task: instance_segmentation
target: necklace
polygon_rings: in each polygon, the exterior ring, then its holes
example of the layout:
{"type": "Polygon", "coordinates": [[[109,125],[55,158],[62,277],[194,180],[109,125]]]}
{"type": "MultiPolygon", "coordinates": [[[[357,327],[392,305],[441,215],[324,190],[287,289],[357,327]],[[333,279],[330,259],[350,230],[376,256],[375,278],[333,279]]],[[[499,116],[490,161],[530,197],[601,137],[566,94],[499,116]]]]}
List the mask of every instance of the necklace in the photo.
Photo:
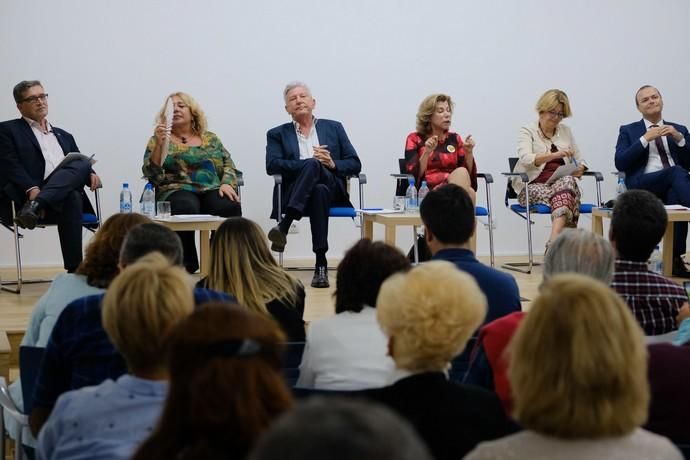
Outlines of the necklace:
{"type": "Polygon", "coordinates": [[[551,136],[547,136],[543,130],[540,123],[538,123],[538,127],[540,132],[545,139],[550,141],[553,137],[555,134],[555,128],[553,133],[551,136]]]}
{"type": "Polygon", "coordinates": [[[188,138],[187,137],[176,134],[175,133],[175,137],[177,137],[183,144],[187,144],[188,140],[188,138]]]}

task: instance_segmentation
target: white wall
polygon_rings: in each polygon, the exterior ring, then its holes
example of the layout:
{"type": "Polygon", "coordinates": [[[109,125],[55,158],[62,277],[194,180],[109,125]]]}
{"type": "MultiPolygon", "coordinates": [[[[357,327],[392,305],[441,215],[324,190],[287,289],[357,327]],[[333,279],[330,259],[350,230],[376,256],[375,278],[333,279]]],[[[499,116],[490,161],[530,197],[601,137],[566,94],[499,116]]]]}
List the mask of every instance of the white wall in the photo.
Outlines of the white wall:
{"type": "MultiPolygon", "coordinates": [[[[506,169],[506,157],[514,153],[519,126],[536,118],[533,107],[542,91],[557,86],[569,94],[574,114],[568,121],[591,168],[606,172],[606,196],[613,193],[613,151],[619,125],[640,118],[632,100],[637,87],[648,82],[659,87],[665,99],[667,119],[690,124],[690,93],[686,90],[690,71],[686,52],[690,3],[685,0],[588,0],[570,2],[556,0],[488,1],[429,0],[425,2],[396,0],[362,1],[271,0],[250,2],[212,1],[76,1],[0,0],[0,120],[18,116],[11,94],[12,86],[22,79],[41,79],[50,95],[50,122],[73,133],[82,151],[97,154],[97,169],[105,183],[104,214],[116,213],[120,184],[128,180],[139,196],[141,159],[156,113],[167,94],[178,89],[192,94],[205,108],[211,130],[218,134],[246,176],[243,212],[267,229],[272,225],[268,218],[272,181],[264,172],[265,130],[288,120],[280,92],[287,81],[299,79],[309,83],[317,100],[316,116],[341,120],[360,155],[370,182],[366,191],[367,205],[390,206],[394,185],[388,174],[396,169],[406,135],[414,129],[415,112],[421,99],[432,92],[449,92],[457,102],[453,128],[464,136],[471,132],[477,142],[476,157],[480,170],[495,174],[494,203],[497,216],[497,254],[525,253],[523,223],[503,208],[504,179],[498,174],[506,169]]],[[[28,232],[25,250],[25,264],[61,264],[56,233],[28,232]]],[[[330,255],[338,257],[357,237],[352,225],[344,221],[332,224],[330,255]]],[[[303,222],[300,234],[290,239],[286,257],[311,257],[308,224],[303,222]]],[[[10,234],[0,233],[0,265],[12,264],[10,234]]],[[[545,238],[547,218],[537,223],[536,250],[545,238]]],[[[488,253],[486,232],[479,230],[479,254],[488,253]]],[[[398,243],[405,247],[412,241],[407,230],[398,243]]]]}

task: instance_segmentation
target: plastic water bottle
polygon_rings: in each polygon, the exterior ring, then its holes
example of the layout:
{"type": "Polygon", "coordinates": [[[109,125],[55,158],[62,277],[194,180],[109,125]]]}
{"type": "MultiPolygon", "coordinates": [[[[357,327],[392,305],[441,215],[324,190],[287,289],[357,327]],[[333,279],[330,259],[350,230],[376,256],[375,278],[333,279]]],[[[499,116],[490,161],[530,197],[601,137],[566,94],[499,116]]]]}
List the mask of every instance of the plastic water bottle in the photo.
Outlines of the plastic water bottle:
{"type": "Polygon", "coordinates": [[[627,191],[627,188],[625,184],[625,180],[624,177],[619,177],[616,189],[616,194],[618,198],[619,196],[627,191]]]}
{"type": "Polygon", "coordinates": [[[662,268],[663,270],[662,262],[662,258],[658,244],[652,253],[648,262],[648,270],[658,274],[662,274],[662,268]]]}
{"type": "Polygon", "coordinates": [[[407,212],[416,212],[418,209],[418,205],[417,190],[415,186],[415,182],[414,178],[409,178],[409,185],[406,191],[405,204],[405,208],[407,212]]]}
{"type": "Polygon", "coordinates": [[[421,206],[423,199],[425,198],[429,191],[429,189],[426,181],[422,181],[421,187],[420,188],[418,192],[418,206],[422,207],[421,206]]]}
{"type": "Polygon", "coordinates": [[[144,191],[142,197],[141,209],[143,214],[148,217],[151,218],[155,217],[155,193],[153,189],[152,184],[147,183],[144,191]]]}
{"type": "Polygon", "coordinates": [[[129,189],[128,183],[123,183],[123,187],[120,193],[120,213],[132,213],[132,199],[131,192],[129,189]]]}

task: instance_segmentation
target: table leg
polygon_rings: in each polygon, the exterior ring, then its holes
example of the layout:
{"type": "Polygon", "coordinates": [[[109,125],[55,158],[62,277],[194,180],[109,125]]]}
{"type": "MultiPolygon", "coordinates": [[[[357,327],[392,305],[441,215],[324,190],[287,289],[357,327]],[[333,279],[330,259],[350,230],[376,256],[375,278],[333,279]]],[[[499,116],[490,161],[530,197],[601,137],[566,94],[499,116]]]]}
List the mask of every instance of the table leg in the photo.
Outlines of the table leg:
{"type": "Polygon", "coordinates": [[[603,217],[599,215],[594,215],[593,213],[591,217],[592,219],[592,232],[597,235],[602,236],[603,236],[603,217]]]}
{"type": "Polygon", "coordinates": [[[210,269],[210,230],[200,230],[200,272],[202,276],[208,276],[210,269]]]}
{"type": "Polygon", "coordinates": [[[365,215],[363,218],[363,238],[373,240],[373,223],[374,223],[372,219],[365,215]]]}
{"type": "Polygon", "coordinates": [[[385,224],[385,235],[384,242],[392,246],[396,246],[396,225],[394,224],[385,224]]]}
{"type": "Polygon", "coordinates": [[[674,224],[675,223],[669,221],[663,238],[662,261],[663,268],[662,269],[664,276],[668,277],[672,277],[673,255],[674,224]]]}

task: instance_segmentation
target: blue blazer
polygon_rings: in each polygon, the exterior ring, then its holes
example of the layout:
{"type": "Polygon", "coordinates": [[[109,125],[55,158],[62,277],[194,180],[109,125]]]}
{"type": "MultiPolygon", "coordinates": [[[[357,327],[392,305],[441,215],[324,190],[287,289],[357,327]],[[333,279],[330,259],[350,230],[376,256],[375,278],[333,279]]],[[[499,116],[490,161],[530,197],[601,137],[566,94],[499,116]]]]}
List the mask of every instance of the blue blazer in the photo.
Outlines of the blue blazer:
{"type": "MultiPolygon", "coordinates": [[[[268,175],[282,174],[283,178],[282,209],[285,208],[291,188],[305,161],[300,159],[298,139],[293,122],[289,122],[267,131],[266,160],[266,170],[268,175]]],[[[361,164],[356,151],[352,145],[341,123],[332,120],[318,119],[315,126],[320,144],[327,145],[335,165],[334,173],[341,179],[339,183],[342,187],[342,196],[347,196],[345,180],[349,176],[358,174],[361,170],[361,164]]],[[[277,212],[277,185],[273,193],[273,209],[271,217],[275,219],[277,212]]],[[[333,205],[353,206],[348,202],[333,203],[333,205]]]]}
{"type": "MultiPolygon", "coordinates": [[[[643,174],[649,157],[649,147],[643,147],[639,138],[645,134],[646,130],[644,120],[621,126],[619,132],[615,153],[615,167],[626,174],[626,182],[630,178],[643,174]]],[[[681,166],[687,170],[690,169],[690,134],[685,126],[666,121],[664,119],[664,124],[671,125],[683,135],[685,139],[685,147],[678,147],[673,139],[668,139],[668,143],[671,156],[675,164],[681,166]]]]}

